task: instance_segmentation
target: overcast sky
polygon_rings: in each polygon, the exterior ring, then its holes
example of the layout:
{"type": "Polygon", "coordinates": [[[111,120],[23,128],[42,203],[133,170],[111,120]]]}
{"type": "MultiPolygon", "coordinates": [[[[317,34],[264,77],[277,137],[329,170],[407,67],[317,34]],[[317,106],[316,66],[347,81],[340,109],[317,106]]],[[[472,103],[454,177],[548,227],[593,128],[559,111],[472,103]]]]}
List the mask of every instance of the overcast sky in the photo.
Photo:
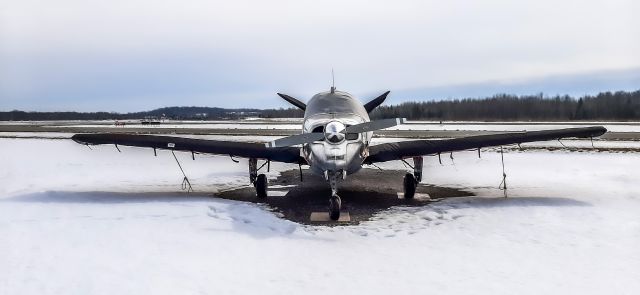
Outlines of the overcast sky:
{"type": "Polygon", "coordinates": [[[600,91],[640,89],[640,1],[622,0],[588,1],[539,0],[535,1],[358,1],[192,1],[132,0],[120,1],[62,0],[50,1],[4,0],[0,2],[0,110],[20,109],[24,110],[135,111],[167,106],[287,107],[274,93],[285,92],[304,100],[331,87],[331,68],[335,69],[337,87],[367,100],[386,90],[391,90],[390,103],[406,100],[481,96],[504,92],[520,94],[544,92],[576,95],[600,91]]]}

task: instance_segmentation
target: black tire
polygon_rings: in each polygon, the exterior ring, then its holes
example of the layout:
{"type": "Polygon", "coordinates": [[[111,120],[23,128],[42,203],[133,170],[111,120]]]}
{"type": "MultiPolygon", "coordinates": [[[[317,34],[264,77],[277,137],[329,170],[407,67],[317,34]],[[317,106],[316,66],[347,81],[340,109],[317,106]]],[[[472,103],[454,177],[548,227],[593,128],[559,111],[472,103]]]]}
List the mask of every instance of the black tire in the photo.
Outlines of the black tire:
{"type": "Polygon", "coordinates": [[[329,215],[330,219],[336,221],[339,219],[340,215],[341,205],[341,201],[339,197],[337,196],[332,196],[329,201],[329,215]]]}
{"type": "Polygon", "coordinates": [[[262,199],[267,197],[267,191],[268,183],[265,174],[259,174],[256,179],[255,183],[254,183],[256,190],[256,194],[258,198],[262,199]]]}
{"type": "Polygon", "coordinates": [[[403,184],[404,192],[404,198],[407,199],[413,199],[415,194],[417,183],[417,182],[413,174],[407,173],[404,178],[404,186],[403,184]]]}

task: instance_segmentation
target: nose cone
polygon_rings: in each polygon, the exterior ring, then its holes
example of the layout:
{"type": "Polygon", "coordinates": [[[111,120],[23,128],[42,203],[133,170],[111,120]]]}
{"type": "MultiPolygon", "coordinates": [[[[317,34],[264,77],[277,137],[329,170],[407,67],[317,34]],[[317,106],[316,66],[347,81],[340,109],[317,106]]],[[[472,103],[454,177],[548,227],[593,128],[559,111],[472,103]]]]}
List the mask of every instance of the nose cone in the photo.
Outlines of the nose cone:
{"type": "Polygon", "coordinates": [[[345,126],[341,123],[336,121],[335,121],[328,123],[325,127],[325,137],[328,142],[335,144],[342,142],[344,140],[345,136],[341,131],[345,130],[345,126]]]}

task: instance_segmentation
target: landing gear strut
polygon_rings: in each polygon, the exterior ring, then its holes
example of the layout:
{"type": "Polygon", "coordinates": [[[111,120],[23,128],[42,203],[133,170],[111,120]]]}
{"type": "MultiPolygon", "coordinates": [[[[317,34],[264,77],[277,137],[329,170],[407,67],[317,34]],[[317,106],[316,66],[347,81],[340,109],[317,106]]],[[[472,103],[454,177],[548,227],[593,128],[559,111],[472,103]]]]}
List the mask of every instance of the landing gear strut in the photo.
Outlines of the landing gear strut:
{"type": "Polygon", "coordinates": [[[256,196],[261,199],[266,198],[267,194],[268,182],[265,174],[258,174],[258,170],[269,162],[265,162],[262,166],[258,167],[257,164],[257,159],[251,158],[249,161],[249,171],[250,181],[254,186],[256,190],[256,196]]]}
{"type": "Polygon", "coordinates": [[[329,200],[329,216],[331,220],[337,221],[340,217],[341,205],[341,199],[337,193],[337,181],[339,176],[344,177],[344,173],[340,173],[331,171],[330,172],[326,172],[326,176],[328,179],[331,189],[332,194],[329,200]]]}

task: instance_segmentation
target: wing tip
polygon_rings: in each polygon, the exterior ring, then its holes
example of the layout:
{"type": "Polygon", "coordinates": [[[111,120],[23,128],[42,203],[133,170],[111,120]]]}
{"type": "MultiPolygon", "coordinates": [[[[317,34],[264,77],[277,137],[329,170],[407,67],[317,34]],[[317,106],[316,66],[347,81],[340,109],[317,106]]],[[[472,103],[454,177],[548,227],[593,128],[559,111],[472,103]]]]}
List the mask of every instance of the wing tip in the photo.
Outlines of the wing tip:
{"type": "Polygon", "coordinates": [[[71,140],[79,144],[81,144],[85,145],[90,144],[85,140],[86,134],[75,134],[71,136],[71,140]]]}
{"type": "Polygon", "coordinates": [[[598,126],[594,127],[595,131],[596,129],[597,135],[594,136],[600,136],[604,134],[608,131],[604,126],[598,126]]]}

